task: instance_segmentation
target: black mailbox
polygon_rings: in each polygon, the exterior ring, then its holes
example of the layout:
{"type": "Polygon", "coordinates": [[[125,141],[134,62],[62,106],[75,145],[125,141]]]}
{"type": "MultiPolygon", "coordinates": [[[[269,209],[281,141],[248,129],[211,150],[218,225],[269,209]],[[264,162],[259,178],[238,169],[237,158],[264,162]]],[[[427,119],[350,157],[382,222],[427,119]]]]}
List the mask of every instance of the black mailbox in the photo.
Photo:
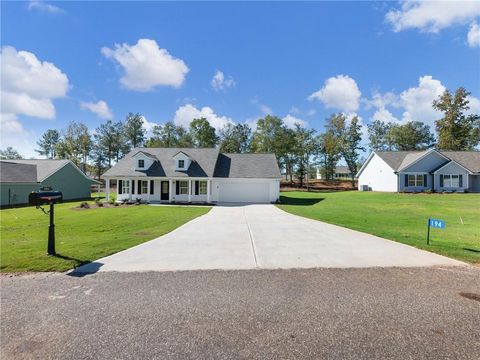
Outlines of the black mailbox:
{"type": "Polygon", "coordinates": [[[62,192],[58,191],[52,191],[48,190],[50,191],[41,191],[33,192],[29,194],[29,204],[31,205],[38,206],[54,203],[60,202],[63,200],[63,196],[62,192]]]}

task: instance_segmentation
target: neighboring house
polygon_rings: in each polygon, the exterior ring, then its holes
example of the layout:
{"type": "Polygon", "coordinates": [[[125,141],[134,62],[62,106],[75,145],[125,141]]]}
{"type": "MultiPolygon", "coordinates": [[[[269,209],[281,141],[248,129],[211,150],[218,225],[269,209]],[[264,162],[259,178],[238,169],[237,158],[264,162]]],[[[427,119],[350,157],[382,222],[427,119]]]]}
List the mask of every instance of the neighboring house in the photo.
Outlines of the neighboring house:
{"type": "Polygon", "coordinates": [[[63,192],[63,200],[69,200],[87,198],[91,197],[91,192],[90,188],[92,184],[98,184],[98,182],[89,178],[76,166],[69,160],[49,160],[39,159],[37,160],[4,160],[0,161],[0,177],[1,199],[1,206],[7,206],[28,203],[28,195],[33,191],[37,191],[41,188],[46,187],[50,187],[55,190],[63,192]]]}
{"type": "Polygon", "coordinates": [[[373,151],[357,174],[359,190],[385,191],[392,192],[402,191],[411,192],[419,192],[427,190],[431,190],[439,192],[444,191],[469,192],[480,192],[480,151],[438,151],[434,149],[422,151],[373,151]]]}
{"type": "MultiPolygon", "coordinates": [[[[350,180],[351,178],[351,173],[348,167],[349,166],[337,166],[334,173],[333,178],[336,179],[346,179],[350,180]]],[[[322,170],[322,168],[317,168],[316,178],[319,179],[323,179],[322,170]]]]}
{"type": "Polygon", "coordinates": [[[135,148],[102,176],[106,181],[106,197],[110,198],[110,181],[116,182],[117,188],[117,200],[156,202],[242,202],[265,203],[276,202],[279,198],[279,188],[281,176],[275,155],[271,154],[230,154],[220,153],[218,149],[168,148],[135,148]]]}

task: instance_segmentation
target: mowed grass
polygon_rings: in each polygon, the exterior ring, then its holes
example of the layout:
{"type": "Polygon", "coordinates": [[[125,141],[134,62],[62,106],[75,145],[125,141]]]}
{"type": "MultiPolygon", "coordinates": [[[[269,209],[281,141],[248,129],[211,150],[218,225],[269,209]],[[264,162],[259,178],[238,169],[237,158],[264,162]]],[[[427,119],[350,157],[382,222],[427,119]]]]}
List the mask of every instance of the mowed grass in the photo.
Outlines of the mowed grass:
{"type": "Polygon", "coordinates": [[[57,256],[46,256],[48,232],[49,217],[34,207],[0,210],[1,247],[0,252],[0,268],[2,272],[41,271],[64,271],[150,240],[167,233],[195,218],[208,212],[210,207],[190,207],[133,205],[104,208],[78,209],[79,202],[72,202],[55,205],[56,245],[57,256]]]}
{"type": "Polygon", "coordinates": [[[282,209],[293,214],[342,226],[393,240],[464,261],[475,263],[480,263],[480,194],[406,194],[362,192],[351,191],[347,192],[327,192],[323,193],[301,192],[282,192],[281,197],[282,204],[278,206],[282,209]],[[446,229],[431,229],[431,245],[426,245],[427,221],[428,217],[446,220],[446,229]]]}

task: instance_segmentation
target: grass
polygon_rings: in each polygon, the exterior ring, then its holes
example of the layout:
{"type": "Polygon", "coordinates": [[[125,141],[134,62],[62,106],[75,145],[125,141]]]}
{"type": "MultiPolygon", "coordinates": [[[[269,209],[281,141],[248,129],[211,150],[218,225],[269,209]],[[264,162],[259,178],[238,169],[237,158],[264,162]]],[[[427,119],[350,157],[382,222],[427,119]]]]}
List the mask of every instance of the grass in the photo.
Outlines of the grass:
{"type": "Polygon", "coordinates": [[[407,194],[362,192],[350,191],[348,192],[327,192],[323,193],[301,192],[282,192],[281,197],[281,203],[280,208],[293,214],[342,226],[400,242],[443,255],[473,263],[480,263],[480,194],[407,194]],[[431,229],[431,245],[426,244],[427,221],[429,217],[446,220],[446,229],[431,229]]]}
{"type": "Polygon", "coordinates": [[[34,207],[0,210],[0,217],[1,244],[0,253],[0,268],[2,272],[43,271],[64,271],[114,253],[155,238],[171,231],[194,218],[207,213],[210,208],[206,207],[178,207],[174,206],[156,207],[144,205],[123,206],[104,208],[78,209],[79,202],[72,202],[55,205],[56,245],[57,256],[46,256],[49,217],[34,207]]]}

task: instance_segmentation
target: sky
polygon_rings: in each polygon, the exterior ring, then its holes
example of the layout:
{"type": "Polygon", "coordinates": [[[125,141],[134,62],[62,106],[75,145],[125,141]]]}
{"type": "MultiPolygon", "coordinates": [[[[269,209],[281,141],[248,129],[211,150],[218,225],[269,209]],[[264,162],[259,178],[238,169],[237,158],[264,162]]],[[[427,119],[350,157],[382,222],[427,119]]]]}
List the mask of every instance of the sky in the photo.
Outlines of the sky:
{"type": "Polygon", "coordinates": [[[124,120],[129,111],[144,115],[144,126],[150,135],[153,125],[171,121],[186,127],[193,118],[206,117],[217,130],[228,123],[248,123],[254,127],[256,120],[269,114],[281,117],[289,127],[297,123],[322,131],[327,117],[336,112],[345,113],[349,119],[356,114],[365,126],[377,119],[389,122],[421,121],[433,127],[440,115],[430,105],[445,89],[454,90],[463,85],[470,93],[471,112],[480,113],[480,2],[392,2],[81,2],[9,2],[1,1],[1,149],[11,146],[27,157],[35,157],[36,142],[47,129],[64,130],[71,121],[84,122],[92,132],[107,119],[124,120]]]}

